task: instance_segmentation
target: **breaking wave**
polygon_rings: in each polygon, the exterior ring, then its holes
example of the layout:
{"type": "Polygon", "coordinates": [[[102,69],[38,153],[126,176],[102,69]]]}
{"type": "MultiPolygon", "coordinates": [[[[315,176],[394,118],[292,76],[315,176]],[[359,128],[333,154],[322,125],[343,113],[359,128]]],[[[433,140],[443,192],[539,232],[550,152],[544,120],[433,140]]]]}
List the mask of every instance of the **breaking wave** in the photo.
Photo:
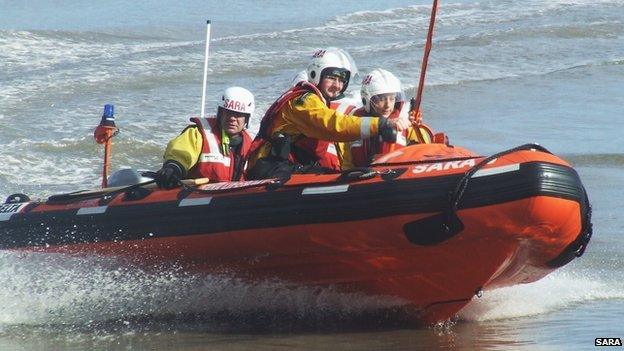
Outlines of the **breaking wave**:
{"type": "MultiPolygon", "coordinates": [[[[624,13],[624,2],[618,1],[585,1],[558,1],[552,2],[531,1],[522,3],[490,2],[459,4],[443,4],[440,10],[429,84],[444,84],[545,73],[578,66],[605,63],[595,53],[612,53],[608,62],[623,61],[621,37],[624,33],[624,25],[617,13],[624,13]],[[552,42],[555,37],[560,48],[549,48],[550,54],[538,48],[545,41],[552,42]],[[578,50],[579,46],[587,48],[576,55],[560,55],[578,50]],[[604,39],[604,43],[584,43],[594,39],[604,39]],[[574,19],[583,13],[584,21],[574,19]]],[[[0,35],[0,55],[3,59],[3,79],[9,82],[1,90],[3,98],[53,89],[70,93],[85,89],[104,89],[113,82],[117,88],[158,86],[173,81],[195,81],[201,71],[202,58],[201,41],[180,41],[156,36],[132,35],[126,36],[92,32],[42,31],[19,31],[1,30],[0,35]],[[47,82],[41,82],[39,75],[49,70],[47,82]]],[[[307,62],[308,57],[315,49],[329,45],[345,47],[358,60],[365,56],[373,63],[362,67],[371,67],[381,62],[412,80],[419,66],[413,53],[421,50],[428,24],[429,6],[421,5],[377,11],[362,11],[336,17],[320,26],[214,38],[209,74],[225,77],[229,74],[255,76],[292,69],[285,82],[307,62]],[[410,71],[404,68],[409,61],[410,71]]]]}

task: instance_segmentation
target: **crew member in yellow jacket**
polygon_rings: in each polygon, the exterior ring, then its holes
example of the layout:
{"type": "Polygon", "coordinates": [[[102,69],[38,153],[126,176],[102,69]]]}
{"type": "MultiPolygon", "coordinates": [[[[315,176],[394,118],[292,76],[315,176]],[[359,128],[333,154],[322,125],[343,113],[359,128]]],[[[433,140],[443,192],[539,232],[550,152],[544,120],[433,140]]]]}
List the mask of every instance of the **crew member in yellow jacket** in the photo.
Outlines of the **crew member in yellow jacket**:
{"type": "Polygon", "coordinates": [[[319,50],[314,56],[308,68],[308,82],[301,82],[287,91],[272,104],[263,117],[258,134],[251,147],[248,168],[247,179],[256,179],[275,178],[288,179],[292,173],[323,173],[340,172],[340,167],[335,156],[328,154],[328,149],[332,142],[360,140],[379,135],[386,141],[396,140],[397,131],[401,131],[409,126],[407,121],[401,122],[381,117],[359,117],[347,115],[329,108],[329,102],[342,95],[348,85],[350,72],[347,68],[348,62],[335,51],[319,50]]]}
{"type": "Polygon", "coordinates": [[[217,112],[216,118],[190,118],[194,125],[188,127],[178,136],[170,141],[163,156],[164,162],[163,166],[157,173],[155,179],[159,187],[168,189],[177,186],[180,180],[187,177],[192,178],[207,178],[212,182],[239,181],[243,175],[247,154],[251,145],[252,139],[246,130],[249,121],[254,111],[255,103],[253,94],[245,88],[239,87],[230,87],[224,91],[217,112]]]}

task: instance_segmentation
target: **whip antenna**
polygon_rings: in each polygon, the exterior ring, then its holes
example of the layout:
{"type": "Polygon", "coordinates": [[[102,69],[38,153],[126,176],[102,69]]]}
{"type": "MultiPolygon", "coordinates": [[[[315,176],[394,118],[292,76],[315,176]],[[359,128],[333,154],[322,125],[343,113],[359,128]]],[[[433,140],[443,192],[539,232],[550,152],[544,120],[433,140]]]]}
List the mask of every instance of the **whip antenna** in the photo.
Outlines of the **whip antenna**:
{"type": "Polygon", "coordinates": [[[419,82],[417,92],[415,98],[411,99],[410,104],[410,118],[415,128],[417,138],[419,143],[425,143],[425,139],[421,130],[422,122],[420,114],[420,105],[424,88],[425,76],[428,62],[429,54],[431,50],[433,33],[436,15],[438,4],[438,0],[434,0],[433,2],[428,33],[425,46],[421,68],[419,82]]]}
{"type": "Polygon", "coordinates": [[[201,118],[205,117],[205,110],[206,88],[207,83],[208,63],[209,48],[210,36],[210,31],[211,21],[207,20],[206,38],[205,51],[204,71],[202,92],[201,109],[200,116],[201,118]]]}
{"type": "Polygon", "coordinates": [[[424,51],[418,87],[416,97],[412,101],[412,107],[411,109],[414,114],[417,115],[419,111],[423,93],[425,80],[425,76],[428,62],[429,54],[431,50],[433,33],[436,15],[438,4],[438,0],[434,0],[433,2],[430,21],[428,33],[424,51]]]}

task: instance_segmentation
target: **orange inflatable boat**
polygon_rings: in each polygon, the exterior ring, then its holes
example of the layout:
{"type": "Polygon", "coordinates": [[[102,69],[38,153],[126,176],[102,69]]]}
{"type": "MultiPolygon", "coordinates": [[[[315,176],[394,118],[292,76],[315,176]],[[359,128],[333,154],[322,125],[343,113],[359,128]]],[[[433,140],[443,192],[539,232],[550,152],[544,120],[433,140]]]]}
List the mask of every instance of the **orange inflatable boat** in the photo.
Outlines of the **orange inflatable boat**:
{"type": "Polygon", "coordinates": [[[591,236],[591,211],[586,193],[576,172],[570,165],[538,145],[528,144],[485,158],[462,148],[439,144],[408,146],[383,157],[367,169],[359,169],[334,175],[295,175],[286,183],[269,180],[208,184],[161,190],[140,185],[52,196],[44,201],[30,201],[26,196],[11,196],[0,208],[0,249],[102,255],[129,258],[148,265],[173,263],[208,273],[228,273],[252,281],[275,279],[299,286],[332,287],[340,291],[398,298],[417,310],[422,322],[435,322],[451,317],[483,290],[535,281],[582,254],[591,236]]]}

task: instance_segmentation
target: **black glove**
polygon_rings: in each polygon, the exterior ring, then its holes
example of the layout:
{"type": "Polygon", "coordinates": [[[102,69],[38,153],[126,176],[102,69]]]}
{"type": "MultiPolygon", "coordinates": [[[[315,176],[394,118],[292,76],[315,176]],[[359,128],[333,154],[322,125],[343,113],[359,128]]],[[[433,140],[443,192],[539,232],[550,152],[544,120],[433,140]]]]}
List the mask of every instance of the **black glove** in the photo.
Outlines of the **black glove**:
{"type": "Polygon", "coordinates": [[[170,189],[174,188],[180,184],[180,179],[184,178],[184,173],[183,167],[176,162],[170,160],[165,162],[163,166],[156,174],[154,178],[158,187],[166,189],[170,189]]]}
{"type": "Polygon", "coordinates": [[[383,117],[379,117],[378,132],[384,142],[392,143],[396,143],[397,137],[397,131],[395,125],[391,124],[388,118],[383,117]]]}

